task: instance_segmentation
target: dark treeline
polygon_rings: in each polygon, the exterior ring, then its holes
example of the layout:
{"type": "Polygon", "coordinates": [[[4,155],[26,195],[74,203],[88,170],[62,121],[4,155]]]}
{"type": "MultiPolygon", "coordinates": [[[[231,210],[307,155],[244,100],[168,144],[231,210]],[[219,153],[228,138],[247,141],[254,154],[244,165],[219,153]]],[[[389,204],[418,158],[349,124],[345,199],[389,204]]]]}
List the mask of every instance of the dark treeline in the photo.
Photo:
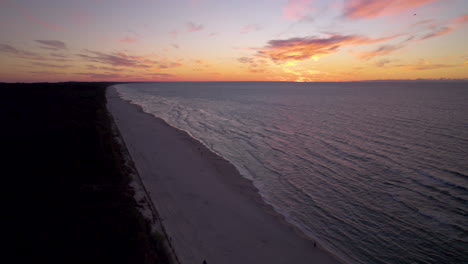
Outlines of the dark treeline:
{"type": "Polygon", "coordinates": [[[152,235],[148,224],[138,211],[120,155],[119,147],[111,136],[110,119],[106,111],[105,89],[110,83],[59,83],[57,84],[0,84],[1,101],[0,106],[3,173],[3,193],[7,195],[6,206],[2,214],[6,220],[4,241],[8,244],[7,253],[14,258],[13,263],[166,263],[168,258],[162,251],[156,236],[152,235]]]}

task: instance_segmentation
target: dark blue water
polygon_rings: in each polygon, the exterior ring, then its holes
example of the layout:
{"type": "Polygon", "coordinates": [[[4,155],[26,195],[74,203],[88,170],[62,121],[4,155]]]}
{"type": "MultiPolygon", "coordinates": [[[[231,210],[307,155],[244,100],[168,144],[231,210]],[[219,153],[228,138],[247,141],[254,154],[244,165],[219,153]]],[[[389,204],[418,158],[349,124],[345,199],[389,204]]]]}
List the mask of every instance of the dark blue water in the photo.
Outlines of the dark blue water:
{"type": "Polygon", "coordinates": [[[468,263],[468,83],[272,83],[156,83],[119,85],[118,90],[124,98],[142,106],[144,110],[166,120],[169,124],[184,130],[233,163],[244,176],[253,180],[265,200],[308,235],[318,240],[325,248],[353,263],[468,263]]]}

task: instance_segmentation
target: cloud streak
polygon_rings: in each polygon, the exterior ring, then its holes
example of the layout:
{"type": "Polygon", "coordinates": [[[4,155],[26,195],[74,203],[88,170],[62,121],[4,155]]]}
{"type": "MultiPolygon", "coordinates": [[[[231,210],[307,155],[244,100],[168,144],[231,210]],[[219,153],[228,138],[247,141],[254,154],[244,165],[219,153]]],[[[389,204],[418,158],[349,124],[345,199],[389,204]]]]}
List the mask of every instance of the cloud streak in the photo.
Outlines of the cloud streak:
{"type": "Polygon", "coordinates": [[[49,23],[39,19],[32,15],[30,13],[28,10],[17,4],[10,1],[5,1],[6,5],[15,9],[19,11],[19,12],[24,18],[25,19],[36,24],[44,27],[54,31],[63,31],[64,29],[63,27],[55,24],[49,23]]]}
{"type": "Polygon", "coordinates": [[[317,59],[324,56],[338,52],[340,47],[345,46],[349,46],[369,44],[381,42],[398,37],[398,35],[377,39],[373,39],[360,35],[344,35],[334,34],[324,38],[313,37],[293,38],[282,40],[270,40],[266,46],[257,52],[258,56],[269,58],[277,64],[294,63],[301,61],[312,59],[317,59]]]}
{"type": "Polygon", "coordinates": [[[313,10],[310,5],[314,1],[312,0],[288,0],[287,4],[283,9],[283,15],[286,19],[295,20],[299,20],[303,19],[307,16],[309,12],[313,11],[313,10]]]}
{"type": "Polygon", "coordinates": [[[446,68],[450,68],[459,66],[461,65],[442,64],[415,64],[413,65],[396,65],[396,67],[400,67],[405,69],[408,70],[415,71],[432,70],[446,68]]]}
{"type": "Polygon", "coordinates": [[[125,43],[129,43],[129,44],[138,42],[138,39],[130,37],[127,36],[127,37],[120,39],[119,42],[125,43]]]}
{"type": "Polygon", "coordinates": [[[0,52],[6,53],[17,57],[28,59],[37,59],[40,55],[37,53],[27,51],[19,49],[7,44],[0,44],[0,52]]]}
{"type": "Polygon", "coordinates": [[[240,28],[240,33],[244,34],[248,33],[252,31],[258,31],[262,29],[262,27],[258,25],[254,24],[250,24],[246,25],[240,28]]]}
{"type": "Polygon", "coordinates": [[[112,66],[123,67],[147,68],[149,68],[152,66],[148,64],[153,64],[153,61],[146,61],[146,63],[142,63],[142,58],[137,56],[130,56],[123,53],[114,53],[108,54],[101,52],[93,51],[89,50],[85,50],[87,54],[78,54],[79,57],[88,61],[112,65],[112,66]]]}
{"type": "Polygon", "coordinates": [[[156,60],[150,59],[144,56],[135,56],[129,55],[123,52],[110,53],[106,53],[88,50],[85,50],[86,54],[77,54],[77,56],[89,62],[93,62],[97,63],[106,64],[115,67],[137,68],[142,69],[152,69],[150,68],[165,69],[172,68],[182,66],[182,63],[178,61],[173,61],[165,59],[156,60]]]}
{"type": "Polygon", "coordinates": [[[374,57],[378,56],[382,56],[387,55],[395,51],[402,49],[405,46],[402,44],[397,44],[395,45],[383,45],[376,49],[372,51],[364,52],[358,55],[358,58],[362,60],[368,60],[374,57]]]}
{"type": "Polygon", "coordinates": [[[47,48],[55,50],[66,49],[66,45],[64,42],[56,40],[34,40],[37,42],[46,46],[47,48]]]}
{"type": "Polygon", "coordinates": [[[191,32],[195,32],[200,31],[204,29],[204,25],[200,24],[196,24],[192,22],[189,22],[187,25],[187,31],[191,33],[191,32]]]}
{"type": "Polygon", "coordinates": [[[415,8],[437,1],[438,0],[348,0],[345,4],[343,16],[349,19],[361,19],[372,18],[401,13],[410,9],[415,8]]]}
{"type": "Polygon", "coordinates": [[[436,37],[442,36],[457,30],[464,24],[468,23],[468,15],[464,15],[444,22],[437,23],[432,20],[424,20],[411,25],[415,27],[418,26],[423,26],[423,29],[418,29],[421,33],[411,35],[405,40],[397,44],[387,45],[383,45],[376,49],[371,51],[363,52],[358,55],[358,58],[364,60],[368,60],[374,57],[387,55],[395,51],[402,49],[410,43],[418,42],[422,41],[436,37]]]}

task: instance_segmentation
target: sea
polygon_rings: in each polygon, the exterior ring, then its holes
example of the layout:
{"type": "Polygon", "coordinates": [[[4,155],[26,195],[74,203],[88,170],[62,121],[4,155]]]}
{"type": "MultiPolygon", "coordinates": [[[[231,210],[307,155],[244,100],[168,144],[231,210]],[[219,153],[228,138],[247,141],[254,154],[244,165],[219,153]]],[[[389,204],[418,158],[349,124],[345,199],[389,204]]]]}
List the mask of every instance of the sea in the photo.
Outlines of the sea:
{"type": "Polygon", "coordinates": [[[265,202],[270,204],[292,224],[296,226],[327,250],[350,263],[468,263],[468,82],[361,82],[339,83],[239,82],[197,82],[163,83],[139,83],[118,85],[117,90],[123,98],[141,106],[144,111],[164,120],[172,126],[185,131],[236,166],[242,176],[252,180],[265,202]]]}

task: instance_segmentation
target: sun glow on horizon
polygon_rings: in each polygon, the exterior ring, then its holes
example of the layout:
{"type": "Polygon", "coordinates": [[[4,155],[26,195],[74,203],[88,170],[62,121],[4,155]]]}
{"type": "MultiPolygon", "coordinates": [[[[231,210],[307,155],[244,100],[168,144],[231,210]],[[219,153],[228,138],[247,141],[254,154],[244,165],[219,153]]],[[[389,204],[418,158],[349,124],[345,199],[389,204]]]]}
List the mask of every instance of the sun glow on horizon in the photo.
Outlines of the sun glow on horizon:
{"type": "Polygon", "coordinates": [[[391,79],[468,79],[468,50],[466,44],[468,33],[468,17],[465,0],[420,0],[414,1],[388,0],[331,0],[297,1],[293,0],[223,1],[210,0],[142,1],[137,4],[123,0],[94,2],[46,0],[40,3],[23,0],[2,0],[0,4],[0,32],[3,37],[0,43],[0,82],[66,81],[315,81],[345,81],[391,79]]]}

